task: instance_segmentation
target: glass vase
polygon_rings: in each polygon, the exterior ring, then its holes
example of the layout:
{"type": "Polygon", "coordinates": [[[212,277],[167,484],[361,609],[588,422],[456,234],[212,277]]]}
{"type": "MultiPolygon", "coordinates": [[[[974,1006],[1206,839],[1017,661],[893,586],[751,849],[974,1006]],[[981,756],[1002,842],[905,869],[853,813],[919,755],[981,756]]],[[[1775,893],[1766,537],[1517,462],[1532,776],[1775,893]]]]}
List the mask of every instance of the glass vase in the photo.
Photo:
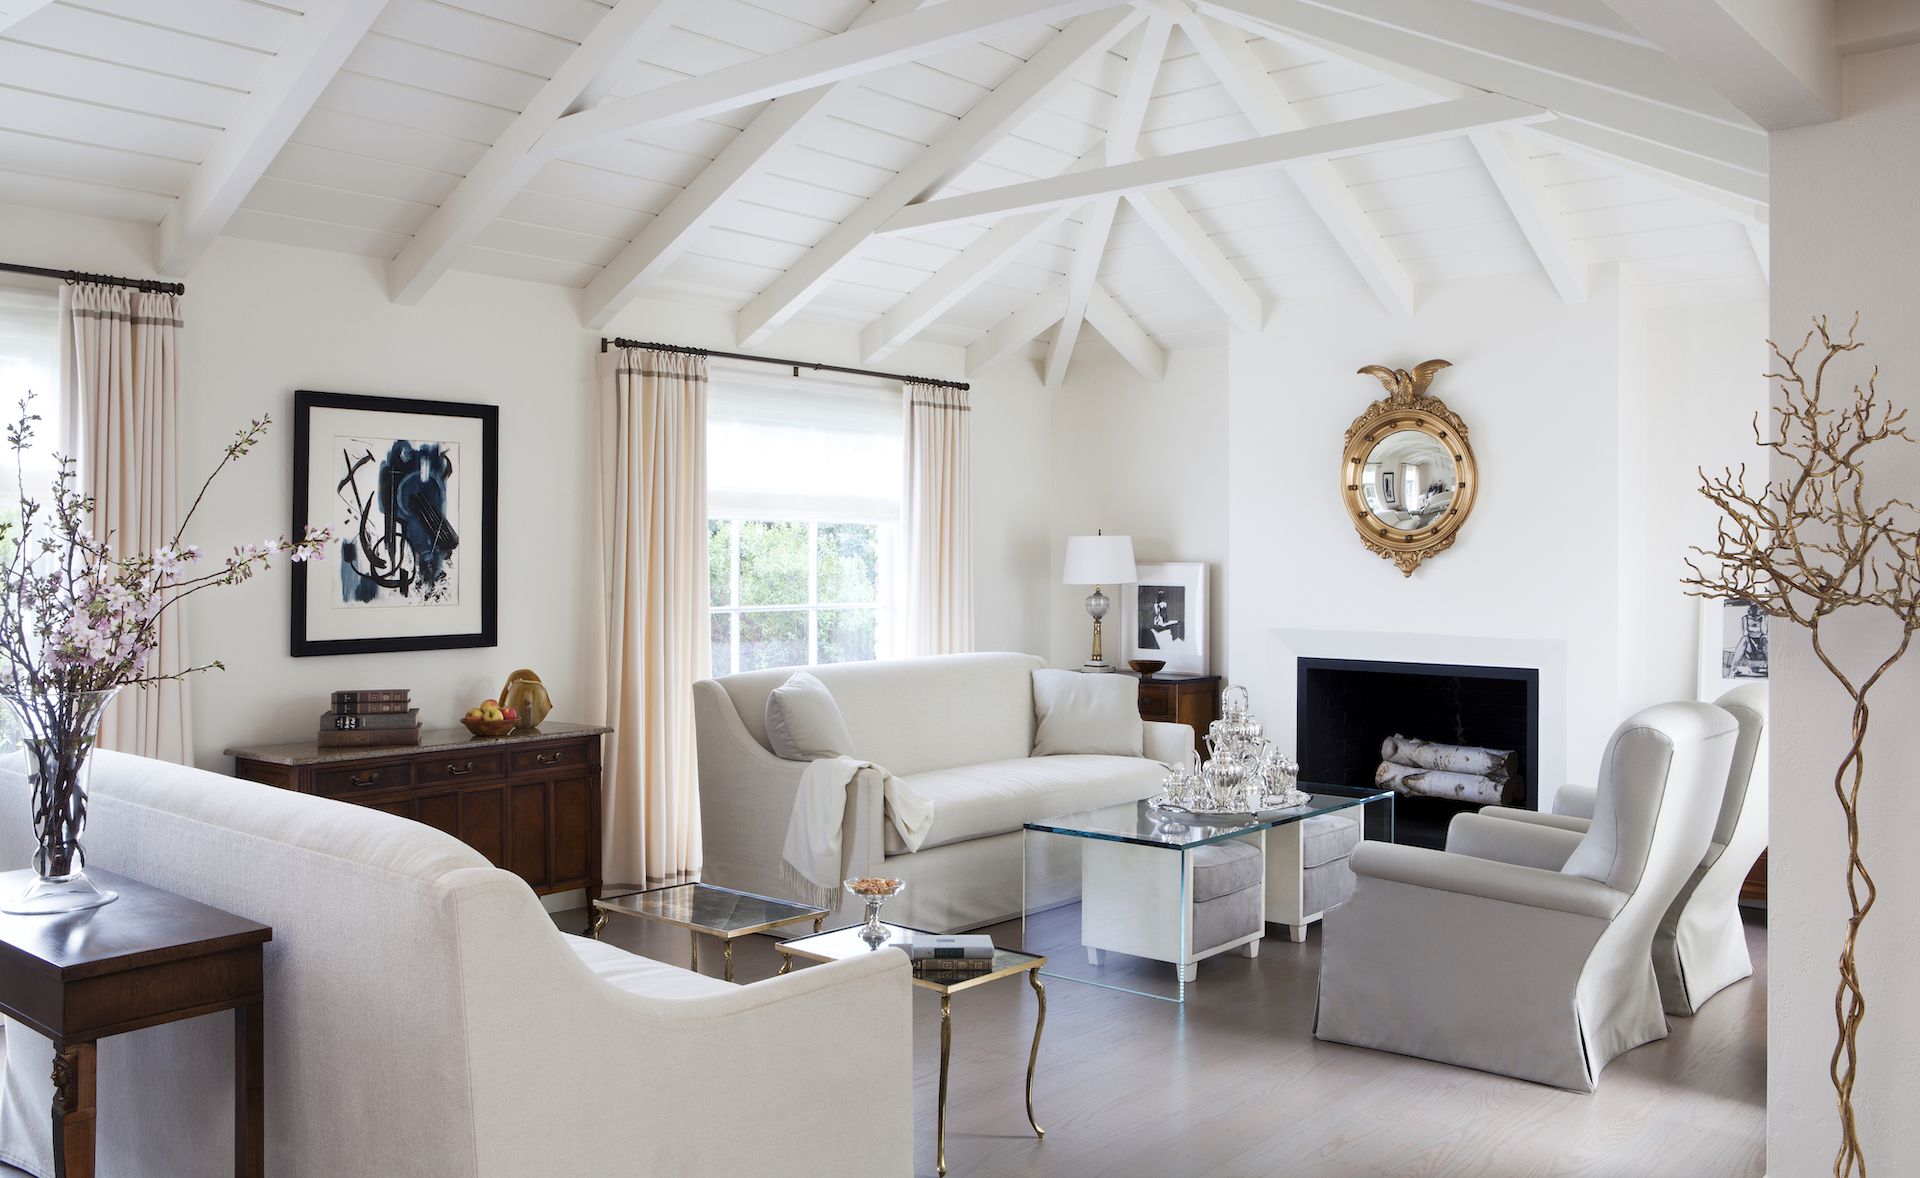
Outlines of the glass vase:
{"type": "Polygon", "coordinates": [[[32,791],[32,814],[37,846],[32,863],[36,878],[23,893],[0,905],[0,910],[14,914],[56,914],[86,910],[112,902],[118,894],[95,885],[85,872],[81,838],[86,822],[91,758],[105,711],[119,692],[116,688],[97,692],[72,692],[24,703],[8,700],[26,756],[32,791]]]}

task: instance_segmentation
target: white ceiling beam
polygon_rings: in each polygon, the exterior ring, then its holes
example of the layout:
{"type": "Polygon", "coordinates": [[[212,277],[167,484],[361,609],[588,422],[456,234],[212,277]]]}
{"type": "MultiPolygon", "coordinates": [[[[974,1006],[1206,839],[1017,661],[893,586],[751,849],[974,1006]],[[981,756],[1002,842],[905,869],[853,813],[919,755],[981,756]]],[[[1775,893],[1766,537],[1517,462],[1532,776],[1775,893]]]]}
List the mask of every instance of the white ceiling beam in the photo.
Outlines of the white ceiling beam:
{"type": "Polygon", "coordinates": [[[184,275],[223,229],[384,7],[386,0],[332,0],[308,5],[261,78],[258,88],[248,94],[159,226],[157,267],[162,274],[184,275]]]}
{"type": "MultiPolygon", "coordinates": [[[[762,174],[771,155],[816,122],[825,104],[844,87],[856,87],[859,82],[846,80],[774,100],[672,199],[603,269],[586,287],[583,297],[583,318],[594,330],[604,327],[649,283],[658,279],[684,252],[696,235],[711,225],[749,183],[762,174]]],[[[926,0],[877,0],[854,21],[854,29],[919,9],[926,0]]]]}
{"type": "Polygon", "coordinates": [[[1537,133],[1559,141],[1569,142],[1751,202],[1764,205],[1769,199],[1768,177],[1735,168],[1589,123],[1563,118],[1542,121],[1534,127],[1537,133]]]}
{"type": "MultiPolygon", "coordinates": [[[[1521,129],[1521,137],[1531,137],[1550,149],[1583,158],[1610,170],[1619,169],[1660,186],[1676,196],[1705,204],[1744,227],[1765,230],[1769,221],[1767,205],[1746,197],[1731,194],[1694,182],[1640,161],[1593,148],[1569,138],[1552,136],[1541,132],[1540,127],[1562,124],[1539,124],[1521,129]]],[[[1637,141],[1626,140],[1628,150],[1637,146],[1637,141]]]]}
{"type": "Polygon", "coordinates": [[[1059,23],[1120,4],[1124,0],[946,0],[932,6],[880,20],[802,45],[660,87],[563,117],[544,134],[540,149],[547,155],[565,154],[602,140],[645,129],[682,124],[761,102],[971,46],[984,39],[1042,23],[1059,23]]]}
{"type": "Polygon", "coordinates": [[[1835,120],[1841,113],[1840,54],[1835,42],[1835,16],[1832,4],[1799,0],[1739,0],[1731,10],[1725,0],[1605,0],[1610,9],[1768,132],[1835,120]]]}
{"type": "Polygon", "coordinates": [[[618,0],[537,93],[389,266],[391,297],[400,304],[415,305],[545,161],[534,149],[542,136],[611,65],[637,54],[639,46],[663,35],[690,0],[618,0]]]}
{"type": "MultiPolygon", "coordinates": [[[[1290,29],[1332,45],[1382,57],[1420,63],[1421,68],[1481,89],[1514,97],[1564,115],[1762,176],[1767,168],[1767,138],[1759,130],[1701,116],[1616,90],[1351,14],[1348,9],[1374,0],[1193,0],[1200,11],[1256,33],[1290,29]]],[[[1420,26],[1443,30],[1445,25],[1426,16],[1420,26]]],[[[1406,6],[1407,19],[1418,17],[1423,5],[1406,6]]]]}
{"type": "MultiPolygon", "coordinates": [[[[1292,180],[1331,236],[1384,307],[1392,313],[1408,317],[1414,310],[1413,282],[1336,170],[1325,161],[1310,161],[1288,170],[1292,180]]],[[[1183,0],[1176,0],[1187,15],[1181,21],[1184,30],[1258,134],[1273,134],[1299,129],[1306,125],[1261,63],[1239,30],[1195,13],[1183,0]]]]}
{"type": "Polygon", "coordinates": [[[1143,376],[1153,380],[1164,379],[1167,363],[1166,352],[1128,315],[1102,286],[1095,284],[1091,291],[1086,313],[1087,319],[1127,362],[1143,376]]]}
{"type": "Polygon", "coordinates": [[[984,335],[966,347],[966,372],[972,375],[1024,347],[1061,319],[1064,312],[1066,295],[1064,282],[1053,283],[1040,295],[1009,315],[984,335]]]}
{"type": "MultiPolygon", "coordinates": [[[[1067,274],[1067,304],[1060,326],[1050,341],[1042,378],[1048,387],[1057,387],[1064,381],[1081,329],[1086,322],[1087,310],[1118,205],[1118,197],[1106,196],[1096,199],[1086,210],[1079,240],[1067,274]]],[[[1163,15],[1149,14],[1130,59],[1127,74],[1113,107],[1104,152],[1107,165],[1123,163],[1136,157],[1138,139],[1172,26],[1163,15]]]]}
{"type": "Polygon", "coordinates": [[[900,232],[932,225],[1081,203],[1102,195],[1123,195],[1236,174],[1280,168],[1308,160],[1332,158],[1388,147],[1404,146],[1458,136],[1476,128],[1541,121],[1552,116],[1534,105],[1496,94],[1486,94],[1161,156],[1052,178],[1024,182],[905,206],[882,225],[882,232],[900,232]]]}
{"type": "Polygon", "coordinates": [[[1109,49],[1144,17],[1123,8],[1082,16],[1052,38],[927,148],[864,202],[738,314],[735,334],[742,344],[756,344],[780,326],[830,282],[833,275],[891,217],[908,204],[946,185],[996,141],[1019,124],[1088,59],[1109,49]]]}
{"type": "Polygon", "coordinates": [[[1909,0],[1844,0],[1835,6],[1833,38],[1842,56],[1882,50],[1920,42],[1920,7],[1909,0]]]}
{"type": "Polygon", "coordinates": [[[0,0],[0,31],[3,31],[48,5],[52,0],[0,0]]]}
{"type": "Polygon", "coordinates": [[[1468,137],[1556,291],[1567,304],[1585,302],[1589,287],[1588,261],[1580,247],[1566,234],[1544,188],[1530,170],[1529,161],[1504,133],[1492,130],[1474,131],[1468,137]]]}
{"type": "Polygon", "coordinates": [[[1129,194],[1127,200],[1238,331],[1257,334],[1264,326],[1264,306],[1261,298],[1171,190],[1163,188],[1129,194]]]}

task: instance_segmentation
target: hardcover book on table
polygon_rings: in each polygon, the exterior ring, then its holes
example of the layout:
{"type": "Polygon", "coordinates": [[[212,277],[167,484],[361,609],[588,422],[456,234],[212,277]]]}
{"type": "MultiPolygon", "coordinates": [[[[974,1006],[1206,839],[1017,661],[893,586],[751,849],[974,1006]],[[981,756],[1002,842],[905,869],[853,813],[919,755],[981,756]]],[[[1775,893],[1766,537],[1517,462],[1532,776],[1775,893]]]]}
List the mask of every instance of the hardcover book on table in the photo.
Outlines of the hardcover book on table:
{"type": "Polygon", "coordinates": [[[990,962],[994,955],[994,947],[990,937],[976,934],[937,934],[916,932],[908,949],[910,958],[916,961],[960,961],[983,960],[990,962]]]}
{"type": "Polygon", "coordinates": [[[399,712],[361,714],[349,712],[344,713],[331,711],[322,714],[319,727],[323,731],[389,730],[419,727],[418,708],[410,708],[399,712]]]}

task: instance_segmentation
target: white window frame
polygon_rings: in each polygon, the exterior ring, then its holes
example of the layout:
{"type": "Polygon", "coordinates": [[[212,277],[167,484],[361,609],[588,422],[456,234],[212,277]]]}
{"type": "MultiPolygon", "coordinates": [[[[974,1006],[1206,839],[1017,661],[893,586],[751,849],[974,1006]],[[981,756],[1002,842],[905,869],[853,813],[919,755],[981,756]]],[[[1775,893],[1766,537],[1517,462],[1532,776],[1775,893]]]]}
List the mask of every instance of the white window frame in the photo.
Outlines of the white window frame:
{"type": "Polygon", "coordinates": [[[721,614],[729,615],[728,646],[730,666],[710,668],[713,675],[739,673],[742,650],[741,619],[746,614],[805,612],[807,619],[807,648],[805,665],[819,665],[820,611],[865,609],[873,611],[875,623],[875,659],[888,657],[891,614],[888,598],[891,538],[889,524],[866,519],[777,520],[763,516],[732,513],[710,516],[710,523],[721,522],[728,527],[728,604],[709,606],[708,648],[712,645],[711,618],[721,614]],[[740,524],[758,522],[805,522],[807,526],[807,601],[758,605],[741,605],[740,524]],[[877,533],[874,601],[819,601],[819,531],[822,526],[874,527],[877,533]]]}

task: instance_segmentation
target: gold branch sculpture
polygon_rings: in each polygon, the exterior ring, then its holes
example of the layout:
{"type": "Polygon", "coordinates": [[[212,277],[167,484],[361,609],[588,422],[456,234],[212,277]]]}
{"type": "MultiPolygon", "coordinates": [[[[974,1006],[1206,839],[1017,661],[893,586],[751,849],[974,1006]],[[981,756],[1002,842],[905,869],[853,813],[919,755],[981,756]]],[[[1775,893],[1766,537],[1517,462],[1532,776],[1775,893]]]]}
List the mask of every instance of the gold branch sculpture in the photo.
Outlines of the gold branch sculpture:
{"type": "Polygon", "coordinates": [[[1835,998],[1837,1040],[1828,1069],[1838,1102],[1841,1140],[1834,1167],[1836,1178],[1866,1177],[1866,1160],[1855,1122],[1853,1099],[1858,1059],[1858,1034],[1867,1007],[1855,956],[1857,936],[1878,894],[1861,854],[1860,811],[1871,691],[1907,652],[1920,625],[1920,513],[1906,499],[1869,499],[1867,457],[1881,443],[1914,441],[1904,424],[1905,413],[1879,400],[1877,367],[1844,407],[1826,403],[1830,364],[1863,345],[1855,339],[1858,315],[1843,339],[1835,336],[1822,316],[1792,355],[1769,340],[1780,369],[1766,374],[1780,385],[1781,401],[1771,408],[1772,428],[1763,435],[1756,415],[1755,440],[1773,456],[1781,476],[1749,491],[1744,467],[1709,477],[1703,469],[1701,492],[1722,514],[1714,548],[1695,548],[1684,583],[1694,596],[1755,603],[1765,614],[1807,630],[1814,654],[1852,700],[1850,743],[1832,778],[1843,814],[1848,848],[1845,882],[1850,906],[1835,998]],[[1881,657],[1849,671],[1828,647],[1825,625],[1836,614],[1859,606],[1883,612],[1899,625],[1897,640],[1889,633],[1881,657]]]}

